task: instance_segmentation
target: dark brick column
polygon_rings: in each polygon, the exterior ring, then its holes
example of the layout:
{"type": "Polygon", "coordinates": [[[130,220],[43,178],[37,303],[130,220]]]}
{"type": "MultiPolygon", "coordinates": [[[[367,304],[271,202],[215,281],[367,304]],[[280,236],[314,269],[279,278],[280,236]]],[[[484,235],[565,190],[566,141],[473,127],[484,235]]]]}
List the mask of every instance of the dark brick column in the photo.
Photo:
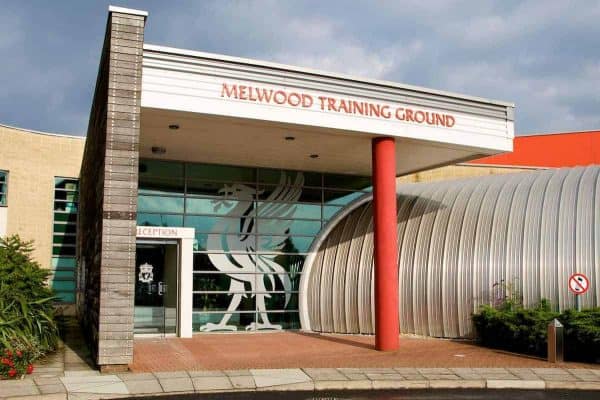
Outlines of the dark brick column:
{"type": "Polygon", "coordinates": [[[80,273],[80,292],[78,300],[79,314],[97,363],[102,370],[126,369],[133,357],[133,327],[136,226],[140,117],[140,106],[143,38],[146,13],[111,7],[109,16],[88,129],[86,145],[80,177],[80,213],[78,235],[78,253],[80,273]]]}

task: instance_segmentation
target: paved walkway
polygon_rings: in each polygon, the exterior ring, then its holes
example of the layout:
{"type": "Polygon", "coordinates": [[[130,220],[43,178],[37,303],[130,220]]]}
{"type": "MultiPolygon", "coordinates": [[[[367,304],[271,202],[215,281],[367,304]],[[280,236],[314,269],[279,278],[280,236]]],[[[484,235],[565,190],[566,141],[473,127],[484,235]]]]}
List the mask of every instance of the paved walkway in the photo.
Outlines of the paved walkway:
{"type": "Polygon", "coordinates": [[[438,367],[449,368],[515,367],[546,368],[560,367],[571,368],[587,368],[591,366],[580,363],[566,363],[559,366],[549,363],[542,359],[494,350],[476,345],[470,342],[409,337],[402,337],[399,350],[392,353],[374,351],[374,338],[370,336],[352,335],[323,335],[294,332],[272,332],[247,334],[209,334],[197,335],[190,339],[172,338],[166,339],[141,339],[134,342],[134,363],[129,367],[136,372],[149,372],[191,370],[218,370],[262,368],[266,369],[283,368],[351,368],[412,367],[429,368],[438,367]]]}
{"type": "Polygon", "coordinates": [[[116,398],[140,395],[171,393],[200,393],[242,391],[298,391],[386,389],[450,389],[465,388],[480,389],[484,388],[497,389],[567,389],[600,390],[600,370],[586,369],[535,368],[400,368],[316,368],[268,369],[158,372],[154,373],[131,373],[104,375],[96,371],[65,371],[63,376],[39,376],[19,381],[0,381],[0,399],[37,399],[51,400],[116,398]]]}
{"type": "MultiPolygon", "coordinates": [[[[558,365],[549,364],[542,360],[499,352],[464,343],[429,339],[403,339],[403,350],[398,353],[380,353],[373,350],[368,338],[306,335],[287,333],[247,335],[207,335],[191,339],[187,346],[201,346],[209,355],[221,354],[210,369],[203,363],[174,371],[167,370],[175,365],[167,363],[161,368],[155,365],[153,372],[134,372],[118,374],[100,374],[92,365],[77,326],[72,324],[67,332],[66,343],[59,351],[37,364],[34,374],[18,381],[10,380],[0,381],[0,399],[30,399],[51,400],[115,398],[168,393],[198,393],[248,391],[298,391],[388,389],[428,389],[487,388],[600,390],[600,366],[569,363],[558,365]],[[237,365],[249,362],[254,365],[260,364],[262,369],[213,367],[217,365],[237,365]],[[324,366],[339,363],[344,367],[310,368],[313,363],[320,363],[324,366]],[[293,341],[285,345],[280,341],[295,335],[303,341],[293,341]],[[283,359],[288,366],[266,367],[276,363],[283,359]],[[289,367],[292,363],[303,364],[302,368],[289,367]],[[391,365],[368,366],[372,363],[391,365]],[[476,367],[483,363],[490,368],[476,367]],[[418,364],[437,365],[437,368],[418,364]],[[504,364],[505,368],[491,367],[504,364]],[[247,351],[239,349],[245,344],[247,351]],[[214,340],[213,347],[207,345],[214,340]],[[301,345],[306,348],[293,348],[301,345]]],[[[153,350],[146,346],[167,346],[156,350],[173,351],[169,346],[182,346],[183,339],[135,341],[136,360],[141,358],[140,349],[153,350]]],[[[179,360],[182,356],[172,352],[172,357],[179,360]]]]}

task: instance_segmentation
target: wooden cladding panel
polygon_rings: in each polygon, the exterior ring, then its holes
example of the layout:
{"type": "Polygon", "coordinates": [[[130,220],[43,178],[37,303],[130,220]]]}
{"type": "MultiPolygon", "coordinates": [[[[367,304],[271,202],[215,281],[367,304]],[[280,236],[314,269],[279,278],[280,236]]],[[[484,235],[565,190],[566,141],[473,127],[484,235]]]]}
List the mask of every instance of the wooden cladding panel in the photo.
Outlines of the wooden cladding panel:
{"type": "Polygon", "coordinates": [[[126,365],[132,361],[133,351],[133,332],[136,224],[141,81],[142,75],[142,58],[144,31],[144,17],[117,12],[110,12],[88,133],[88,142],[81,173],[86,192],[82,196],[82,212],[89,211],[90,217],[83,221],[87,238],[80,247],[80,259],[85,261],[86,267],[84,313],[83,323],[89,333],[97,363],[101,366],[126,365]]]}

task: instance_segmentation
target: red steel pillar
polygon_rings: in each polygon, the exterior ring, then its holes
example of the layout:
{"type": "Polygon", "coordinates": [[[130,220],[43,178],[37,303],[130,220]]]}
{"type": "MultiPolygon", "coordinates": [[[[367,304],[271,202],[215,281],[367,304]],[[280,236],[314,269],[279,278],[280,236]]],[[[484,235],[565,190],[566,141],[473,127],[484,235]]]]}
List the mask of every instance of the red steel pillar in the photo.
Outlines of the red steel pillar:
{"type": "Polygon", "coordinates": [[[395,139],[388,137],[379,137],[372,140],[373,207],[374,233],[375,323],[375,335],[376,349],[383,351],[396,351],[399,346],[399,303],[398,294],[397,237],[396,186],[395,139]]]}

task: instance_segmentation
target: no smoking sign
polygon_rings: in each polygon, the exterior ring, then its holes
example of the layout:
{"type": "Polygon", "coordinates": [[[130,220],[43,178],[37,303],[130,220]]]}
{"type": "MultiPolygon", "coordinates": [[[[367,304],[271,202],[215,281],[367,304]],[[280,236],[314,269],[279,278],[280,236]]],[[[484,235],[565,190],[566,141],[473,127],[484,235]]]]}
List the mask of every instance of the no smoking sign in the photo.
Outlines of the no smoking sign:
{"type": "Polygon", "coordinates": [[[581,295],[587,292],[589,288],[589,281],[587,277],[583,274],[579,273],[574,273],[569,279],[569,290],[576,295],[581,295]]]}

